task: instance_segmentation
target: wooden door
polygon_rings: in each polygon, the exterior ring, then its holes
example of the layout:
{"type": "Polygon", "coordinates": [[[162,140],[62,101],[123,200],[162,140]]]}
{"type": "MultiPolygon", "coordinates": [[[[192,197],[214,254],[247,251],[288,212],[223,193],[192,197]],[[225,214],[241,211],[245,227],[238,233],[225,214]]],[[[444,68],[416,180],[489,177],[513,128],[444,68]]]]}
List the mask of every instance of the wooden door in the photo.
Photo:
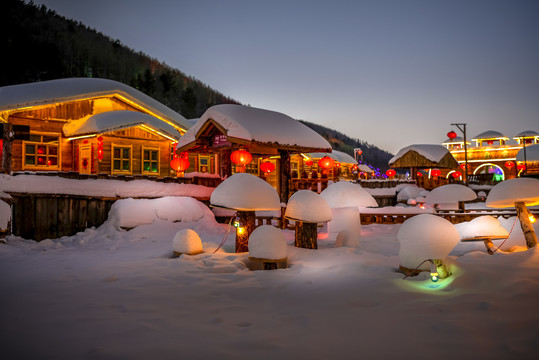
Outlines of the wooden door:
{"type": "Polygon", "coordinates": [[[79,148],[79,173],[84,174],[91,174],[91,148],[90,144],[84,144],[86,145],[81,145],[79,148]]]}

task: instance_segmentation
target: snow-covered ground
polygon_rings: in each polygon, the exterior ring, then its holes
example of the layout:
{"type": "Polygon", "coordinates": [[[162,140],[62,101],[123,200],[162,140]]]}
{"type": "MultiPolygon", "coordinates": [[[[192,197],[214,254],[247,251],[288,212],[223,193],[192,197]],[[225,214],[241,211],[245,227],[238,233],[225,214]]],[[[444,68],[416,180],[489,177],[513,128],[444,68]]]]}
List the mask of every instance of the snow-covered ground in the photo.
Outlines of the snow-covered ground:
{"type": "MultiPolygon", "coordinates": [[[[100,227],[59,239],[36,242],[11,236],[0,247],[0,334],[2,359],[391,359],[535,359],[539,338],[539,248],[523,251],[524,242],[517,222],[509,246],[514,252],[498,252],[488,256],[482,243],[459,243],[450,255],[454,276],[431,283],[427,273],[403,280],[404,276],[396,271],[399,265],[397,233],[402,225],[362,225],[359,248],[333,247],[333,240],[319,240],[318,251],[292,247],[294,234],[290,229],[283,232],[288,243],[289,268],[270,271],[253,271],[247,253],[233,254],[234,234],[230,233],[223,249],[213,253],[226,234],[226,225],[216,223],[210,211],[202,211],[201,217],[165,218],[183,221],[171,222],[157,215],[152,223],[140,225],[128,231],[117,226],[123,210],[100,227]],[[188,228],[195,230],[202,240],[205,252],[199,255],[173,258],[172,241],[177,231],[188,228]]],[[[513,222],[504,220],[502,226],[511,228],[513,222]]]]}

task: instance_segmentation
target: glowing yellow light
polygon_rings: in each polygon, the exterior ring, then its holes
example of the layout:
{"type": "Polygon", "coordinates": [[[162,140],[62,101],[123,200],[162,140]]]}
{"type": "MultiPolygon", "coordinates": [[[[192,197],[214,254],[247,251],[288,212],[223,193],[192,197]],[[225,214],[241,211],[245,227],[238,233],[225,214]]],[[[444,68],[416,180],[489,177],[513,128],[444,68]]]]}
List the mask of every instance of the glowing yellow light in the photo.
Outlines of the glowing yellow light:
{"type": "Polygon", "coordinates": [[[243,227],[237,227],[237,234],[241,234],[240,235],[245,233],[245,228],[243,227]]]}
{"type": "Polygon", "coordinates": [[[176,142],[174,141],[178,141],[177,140],[163,133],[149,127],[145,125],[140,125],[140,127],[144,128],[144,129],[162,136],[170,140],[176,142]]]}
{"type": "Polygon", "coordinates": [[[96,134],[91,134],[93,135],[85,135],[73,137],[67,138],[68,141],[70,141],[78,139],[87,138],[97,136],[96,134]]]}
{"type": "Polygon", "coordinates": [[[536,219],[534,215],[532,214],[530,214],[529,217],[529,219],[531,223],[535,223],[536,221],[536,219]]]}

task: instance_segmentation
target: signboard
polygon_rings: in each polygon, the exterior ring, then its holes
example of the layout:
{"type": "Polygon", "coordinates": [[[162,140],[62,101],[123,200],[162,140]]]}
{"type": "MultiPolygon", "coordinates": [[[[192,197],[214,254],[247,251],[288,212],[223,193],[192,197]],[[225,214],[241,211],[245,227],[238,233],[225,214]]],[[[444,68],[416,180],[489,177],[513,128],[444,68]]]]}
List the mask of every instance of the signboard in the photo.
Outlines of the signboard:
{"type": "Polygon", "coordinates": [[[215,135],[213,140],[213,144],[212,147],[216,148],[220,147],[224,147],[231,146],[231,143],[227,141],[227,139],[226,135],[215,135]]]}

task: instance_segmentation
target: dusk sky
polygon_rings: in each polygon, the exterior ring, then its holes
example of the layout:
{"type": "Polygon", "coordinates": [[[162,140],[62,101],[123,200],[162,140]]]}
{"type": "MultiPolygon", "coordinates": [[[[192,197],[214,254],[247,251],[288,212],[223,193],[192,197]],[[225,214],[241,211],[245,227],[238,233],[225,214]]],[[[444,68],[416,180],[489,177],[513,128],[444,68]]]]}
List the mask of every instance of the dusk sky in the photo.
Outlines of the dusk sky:
{"type": "Polygon", "coordinates": [[[392,1],[329,1],[182,0],[126,1],[104,0],[81,1],[65,0],[33,1],[45,5],[61,15],[80,21],[137,51],[141,51],[200,80],[216,90],[244,104],[282,112],[292,117],[323,125],[378,146],[393,153],[410,144],[443,142],[455,122],[467,122],[469,138],[487,130],[498,130],[510,138],[524,130],[539,130],[539,1],[454,0],[392,1]]]}

